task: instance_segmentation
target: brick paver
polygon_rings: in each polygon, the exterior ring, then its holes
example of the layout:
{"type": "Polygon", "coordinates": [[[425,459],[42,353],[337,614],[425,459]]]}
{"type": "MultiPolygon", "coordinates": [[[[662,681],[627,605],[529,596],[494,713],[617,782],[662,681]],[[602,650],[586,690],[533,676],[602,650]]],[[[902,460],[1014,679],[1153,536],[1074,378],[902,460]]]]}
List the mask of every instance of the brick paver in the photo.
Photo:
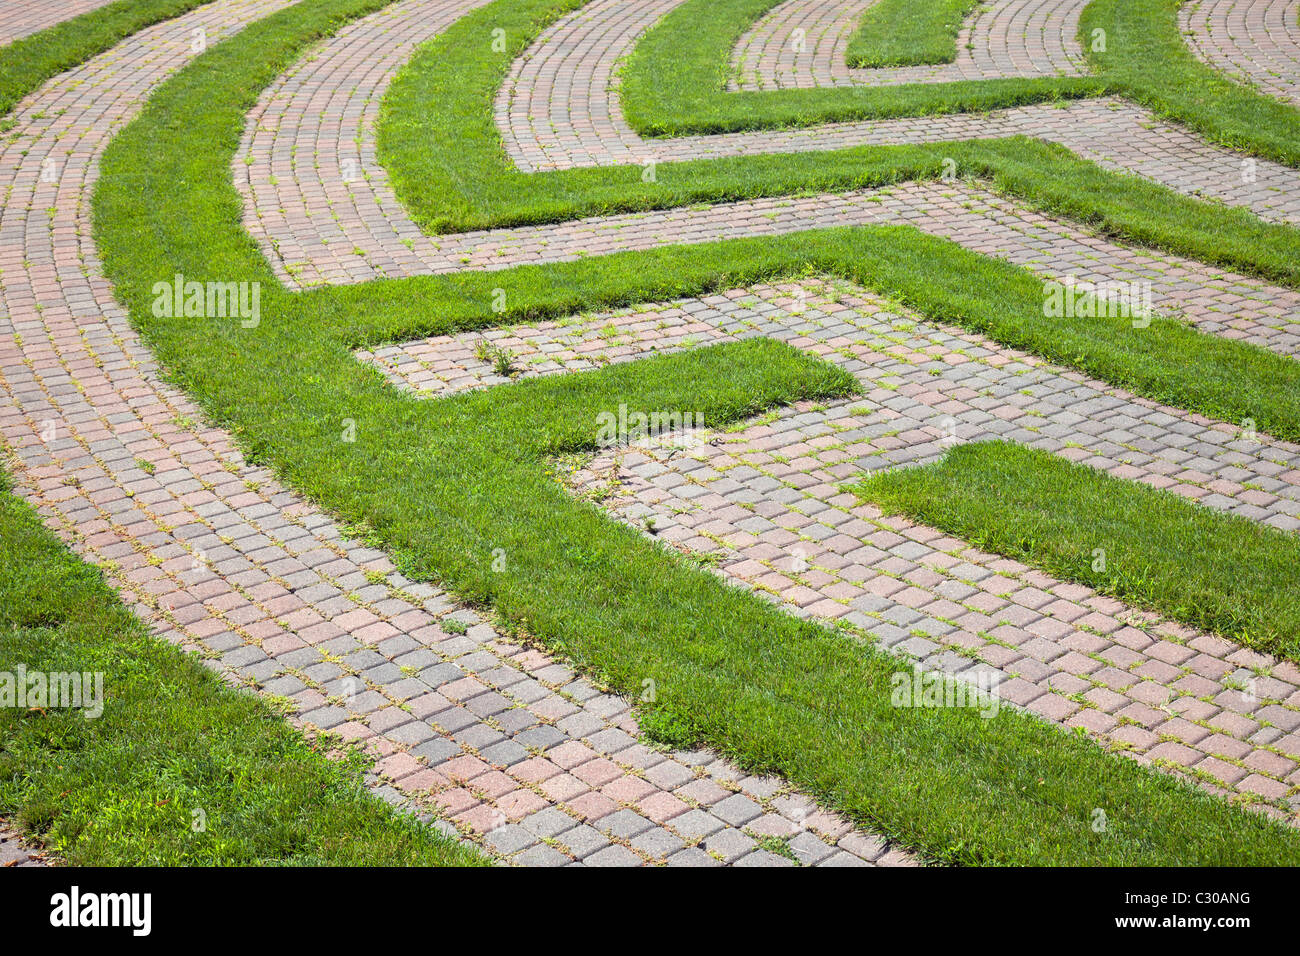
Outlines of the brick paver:
{"type": "Polygon", "coordinates": [[[570,477],[576,493],[594,493],[617,516],[669,546],[716,555],[720,572],[797,613],[845,622],[882,646],[919,658],[923,667],[995,681],[1007,700],[1071,727],[1081,727],[1134,756],[1184,770],[1213,788],[1268,796],[1280,815],[1300,806],[1300,667],[1131,608],[905,520],[887,517],[841,490],[853,477],[883,468],[934,461],[957,442],[1007,438],[1290,531],[1300,528],[1300,448],[1139,398],[956,329],[941,328],[839,282],[823,288],[805,283],[736,291],[659,307],[436,339],[365,355],[403,387],[449,392],[502,382],[473,352],[479,337],[512,352],[522,377],[578,370],[724,340],[766,335],[806,349],[858,375],[864,394],[824,407],[805,402],[735,434],[693,430],[604,454],[570,477]]]}
{"type": "Polygon", "coordinates": [[[1294,103],[1300,103],[1300,0],[1193,0],[1180,8],[1180,26],[1192,49],[1206,62],[1227,74],[1257,87],[1263,92],[1294,103]]]}
{"type": "Polygon", "coordinates": [[[211,43],[282,5],[259,0],[221,0],[146,31],[48,84],[14,111],[14,132],[0,151],[0,175],[9,190],[0,220],[1,319],[8,333],[0,350],[0,432],[9,446],[17,489],[82,556],[101,565],[124,599],[166,639],[198,653],[226,679],[293,702],[300,725],[330,730],[367,748],[376,760],[371,783],[384,798],[449,822],[442,824],[521,864],[743,861],[763,851],[745,828],[714,815],[711,806],[732,794],[747,794],[803,845],[826,847],[807,856],[812,864],[846,857],[889,865],[912,862],[908,856],[813,805],[780,781],[751,777],[706,751],[674,752],[652,748],[640,739],[627,701],[607,693],[542,652],[515,644],[431,587],[406,580],[382,554],[346,537],[334,521],[280,485],[268,471],[247,465],[225,432],[205,426],[200,410],[167,384],[111,294],[90,238],[89,195],[102,149],[160,81],[192,58],[194,30],[202,28],[211,43]]]}
{"type": "Polygon", "coordinates": [[[115,0],[0,0],[0,46],[6,45],[17,40],[108,4],[115,0]]]}
{"type": "MultiPolygon", "coordinates": [[[[162,78],[189,61],[196,27],[215,40],[287,1],[222,0],[146,31],[50,83],[20,106],[0,155],[7,196],[0,222],[3,320],[11,329],[0,356],[0,424],[19,489],[166,639],[199,653],[226,678],[293,701],[299,724],[335,730],[375,756],[372,784],[386,798],[444,822],[519,864],[787,864],[760,841],[776,835],[803,864],[915,863],[907,854],[825,812],[778,780],[750,778],[708,752],[662,752],[640,739],[629,707],[538,649],[519,646],[433,588],[404,579],[383,555],[347,538],[336,523],[244,459],[159,372],[112,297],[90,239],[88,199],[101,149],[162,78]]],[[[621,449],[571,479],[581,488],[614,471],[626,481],[607,502],[614,514],[679,547],[719,552],[722,571],[798,613],[842,620],[891,648],[953,673],[996,670],[1003,697],[1227,791],[1256,793],[1280,813],[1296,803],[1300,678],[1295,667],[1170,624],[857,504],[836,487],[864,470],[933,459],[949,441],[1008,436],[1290,531],[1297,527],[1297,448],[1145,401],[959,332],[900,315],[856,289],[828,297],[813,283],[732,293],[611,318],[618,336],[571,322],[484,333],[517,353],[526,375],[572,369],[739,335],[768,334],[840,362],[864,380],[865,398],[826,407],[798,406],[731,436],[699,435],[687,454],[652,448],[621,449]]],[[[683,210],[447,237],[425,238],[402,211],[374,157],[373,123],[387,83],[415,47],[484,0],[407,0],[344,28],[272,85],[252,112],[234,172],[251,230],[286,283],[303,285],[564,259],[622,249],[832,225],[903,221],[1053,277],[1149,282],[1157,310],[1183,315],[1203,328],[1295,355],[1297,295],[1255,280],[1104,240],[961,182],[683,210]]],[[[681,0],[596,0],[554,25],[514,66],[496,104],[507,153],[524,170],[843,146],[1027,134],[1062,143],[1093,160],[1290,222],[1300,217],[1295,171],[1217,149],[1129,104],[1111,100],[800,130],[643,142],[626,128],[617,104],[615,67],[643,31],[681,0]]],[[[1051,72],[1074,64],[1067,21],[1078,3],[990,4],[966,28],[984,37],[957,65],[1012,51],[1000,70],[1051,72]],[[1043,55],[1021,56],[1011,24],[1052,23],[1041,31],[1043,55]]],[[[494,384],[465,336],[363,354],[409,386],[434,392],[494,384]]],[[[783,85],[779,37],[838,6],[786,3],[752,30],[761,82],[783,85]]]]}
{"type": "Polygon", "coordinates": [[[47,865],[40,853],[34,850],[21,840],[18,834],[7,827],[7,821],[0,819],[0,867],[26,867],[47,865]]]}
{"type": "MultiPolygon", "coordinates": [[[[800,217],[783,228],[766,227],[764,217],[789,206],[782,200],[589,219],[563,224],[434,237],[425,236],[403,211],[375,157],[373,127],[387,82],[419,45],[481,0],[407,0],[346,28],[265,91],[250,118],[232,177],[246,198],[245,223],[284,282],[303,286],[548,261],[623,249],[647,248],[666,241],[699,241],[739,234],[737,221],[763,233],[862,221],[862,213],[843,215],[844,197],[821,197],[818,209],[800,202],[800,217]]],[[[1135,172],[1190,194],[1207,195],[1280,221],[1300,221],[1300,178],[1295,170],[1262,160],[1244,160],[1119,100],[1040,105],[976,116],[957,115],[831,125],[812,129],[643,141],[626,126],[617,102],[615,67],[641,33],[680,0],[595,0],[552,26],[515,65],[497,100],[497,119],[511,160],[527,171],[597,164],[663,162],[760,152],[827,149],[869,143],[906,143],[1026,135],[1058,141],[1109,168],[1135,172]]]]}
{"type": "Polygon", "coordinates": [[[996,0],[978,5],[964,23],[956,41],[956,59],[950,64],[874,69],[850,69],[845,60],[850,39],[873,0],[785,0],[759,19],[741,40],[733,54],[731,89],[757,89],[950,82],[996,78],[1070,75],[1086,72],[1084,56],[1077,39],[1079,15],[1090,0],[996,0]]]}

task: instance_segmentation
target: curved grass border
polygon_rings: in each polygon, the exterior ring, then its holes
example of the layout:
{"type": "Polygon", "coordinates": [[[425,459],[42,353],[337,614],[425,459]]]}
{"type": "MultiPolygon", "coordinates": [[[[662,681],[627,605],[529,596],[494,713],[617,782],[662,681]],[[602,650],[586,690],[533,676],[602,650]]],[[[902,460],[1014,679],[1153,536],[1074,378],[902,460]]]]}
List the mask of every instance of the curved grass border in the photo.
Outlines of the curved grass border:
{"type": "Polygon", "coordinates": [[[956,44],[964,21],[982,0],[935,0],[929,3],[918,3],[914,0],[879,0],[866,10],[857,29],[850,38],[846,51],[846,64],[852,68],[879,68],[954,63],[957,53],[956,44]]]}
{"type": "Polygon", "coordinates": [[[44,527],[35,511],[10,493],[8,481],[0,475],[0,672],[102,673],[103,713],[89,720],[81,710],[0,708],[0,811],[12,815],[47,847],[71,864],[96,866],[181,865],[476,865],[488,860],[430,827],[394,811],[363,787],[364,759],[356,751],[340,761],[331,760],[261,699],[226,686],[193,658],[154,636],[117,598],[96,568],[77,559],[44,527]]]}
{"type": "Polygon", "coordinates": [[[1053,77],[968,80],[934,84],[916,83],[888,86],[728,91],[733,51],[752,24],[783,0],[686,0],[648,30],[622,66],[621,105],[627,122],[637,133],[648,137],[692,135],[814,125],[953,112],[977,112],[1066,98],[1096,97],[1106,92],[1106,83],[1095,77],[1053,77]]]}
{"type": "Polygon", "coordinates": [[[1202,202],[1141,178],[1108,172],[1062,148],[1022,137],[918,146],[865,147],[814,153],[774,154],[657,164],[655,183],[643,182],[639,166],[587,168],[524,174],[508,160],[494,120],[494,98],[513,62],[548,25],[586,0],[498,0],[466,15],[421,48],[390,84],[377,125],[378,153],[399,199],[417,224],[433,234],[559,221],[605,214],[820,191],[841,191],[940,178],[946,159],[955,161],[960,174],[989,181],[994,189],[1050,214],[1079,222],[1106,234],[1300,288],[1300,229],[1264,222],[1247,211],[1202,202]],[[496,53],[485,39],[496,29],[505,30],[506,50],[496,53]]]}
{"type": "MultiPolygon", "coordinates": [[[[770,340],[752,340],[427,402],[399,393],[352,357],[348,344],[379,336],[483,326],[550,311],[683,294],[827,264],[795,238],[726,243],[483,274],[425,277],[294,296],[276,284],[251,238],[239,228],[241,204],[228,173],[245,117],[261,90],[308,48],[343,22],[383,5],[375,0],[303,0],[216,46],[164,84],[106,151],[93,203],[96,241],[115,289],[161,361],[218,423],[233,428],[243,447],[321,505],[368,529],[412,578],[438,579],[469,600],[493,607],[507,626],[532,634],[626,694],[653,676],[659,693],[646,722],[680,742],[708,742],[752,770],[780,773],[843,812],[941,860],[968,863],[1300,863],[1300,834],[1026,716],[1004,712],[987,721],[968,711],[928,711],[890,707],[890,679],[901,663],[821,626],[789,617],[567,496],[544,471],[547,455],[595,447],[599,412],[615,406],[691,409],[718,425],[799,397],[843,395],[853,385],[843,372],[770,340]],[[264,282],[262,322],[255,330],[228,320],[162,320],[151,315],[152,284],[179,271],[189,278],[264,282]],[[1094,834],[1089,823],[1098,805],[1108,811],[1108,833],[1094,834]],[[339,442],[343,416],[353,419],[356,443],[339,442]],[[507,314],[492,312],[495,288],[506,289],[507,314]],[[493,571],[495,548],[506,552],[505,570],[493,571]]],[[[836,234],[859,264],[864,229],[836,234]]],[[[984,278],[967,277],[962,290],[979,307],[984,278]]],[[[875,241],[894,249],[907,230],[877,233],[875,241]]]]}
{"type": "Polygon", "coordinates": [[[62,22],[0,48],[0,118],[8,113],[21,98],[37,89],[47,79],[77,66],[110,48],[126,37],[156,23],[174,18],[213,0],[120,0],[113,3],[62,22]]]}
{"type": "Polygon", "coordinates": [[[1214,142],[1293,166],[1300,166],[1300,110],[1222,75],[1190,53],[1178,29],[1178,9],[1184,0],[1093,0],[1080,15],[1080,36],[1095,75],[1088,77],[989,80],[885,87],[728,92],[726,86],[732,49],[752,23],[780,0],[686,0],[647,32],[625,64],[621,91],[624,114],[634,130],[645,136],[679,136],[946,112],[968,112],[1010,107],[1057,98],[1113,94],[1129,98],[1171,119],[1189,125],[1214,142]],[[1105,31],[1105,51],[1095,51],[1092,39],[1096,30],[1105,31]]]}
{"type": "MultiPolygon", "coordinates": [[[[24,504],[10,494],[7,478],[0,474],[0,627],[0,670],[11,671],[20,663],[30,671],[103,671],[110,700],[105,716],[89,723],[77,712],[22,713],[0,710],[4,752],[0,759],[0,803],[48,848],[73,865],[480,865],[487,860],[431,828],[399,815],[365,791],[359,757],[333,762],[260,701],[233,691],[174,648],[152,637],[112,594],[97,571],[68,553],[24,504]],[[203,810],[204,829],[194,830],[195,809],[203,810]]],[[[53,76],[76,67],[138,31],[201,7],[212,0],[122,0],[47,28],[0,48],[0,117],[53,76]]]]}
{"type": "Polygon", "coordinates": [[[1196,505],[1173,493],[1115,477],[1044,451],[1005,441],[984,441],[956,447],[936,464],[881,472],[846,489],[886,510],[958,537],[977,548],[1006,556],[1139,607],[1151,608],[1181,623],[1228,636],[1240,646],[1300,661],[1300,537],[1247,519],[1196,505]],[[1097,562],[1096,548],[1104,552],[1105,561],[1097,562]]]}

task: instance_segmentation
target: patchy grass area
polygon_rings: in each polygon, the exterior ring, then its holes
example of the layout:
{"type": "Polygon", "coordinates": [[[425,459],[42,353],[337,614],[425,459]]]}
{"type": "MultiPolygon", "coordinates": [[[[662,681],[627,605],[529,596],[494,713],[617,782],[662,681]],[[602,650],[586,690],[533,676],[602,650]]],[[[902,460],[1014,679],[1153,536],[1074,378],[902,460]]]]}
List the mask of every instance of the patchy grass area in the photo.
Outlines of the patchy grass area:
{"type": "Polygon", "coordinates": [[[933,0],[923,3],[912,0],[880,0],[868,7],[857,30],[850,39],[845,58],[850,67],[872,68],[952,63],[956,57],[956,42],[964,20],[982,0],[933,0]]]}
{"type": "MultiPolygon", "coordinates": [[[[387,548],[408,578],[437,580],[470,602],[493,609],[506,627],[535,636],[625,694],[653,677],[659,695],[644,719],[651,731],[677,743],[708,743],[751,770],[779,773],[841,811],[938,860],[963,863],[1186,864],[1300,863],[1300,834],[1028,717],[1006,711],[987,721],[973,711],[893,707],[890,678],[903,665],[840,632],[789,617],[566,495],[544,469],[547,456],[596,448],[600,412],[619,407],[688,410],[719,426],[801,398],[844,396],[857,385],[846,372],[766,339],[730,343],[579,374],[535,379],[427,403],[398,392],[350,355],[353,346],[725,288],[779,275],[835,272],[910,295],[931,310],[1030,334],[1028,310],[1041,317],[1039,279],[908,229],[847,230],[661,250],[481,274],[430,277],[292,294],[279,287],[253,241],[240,229],[240,202],[227,172],[248,111],[265,85],[339,23],[383,6],[376,0],[309,0],[248,27],[235,41],[216,46],[161,87],[141,116],[120,133],[104,157],[94,202],[95,234],[109,277],[163,363],[216,420],[235,431],[247,453],[387,548]],[[158,319],[151,313],[152,284],[181,271],[188,278],[263,282],[262,324],[245,330],[235,321],[158,319]],[[1105,834],[1093,833],[1089,821],[1100,806],[1111,821],[1105,834]],[[352,419],[356,442],[340,442],[342,419],[352,419]],[[493,289],[505,291],[506,313],[492,312],[493,289]]],[[[474,103],[467,120],[486,121],[478,99],[438,102],[439,113],[474,103]]],[[[1278,358],[1257,349],[1232,353],[1259,370],[1278,358]]],[[[522,2],[494,5],[496,13],[537,8],[522,2]]]]}
{"type": "Polygon", "coordinates": [[[81,710],[0,708],[0,812],[13,817],[49,850],[77,865],[470,865],[485,862],[479,855],[409,817],[401,816],[364,790],[360,755],[333,761],[254,695],[228,688],[194,659],[151,635],[115,597],[97,569],[78,560],[43,526],[32,509],[12,495],[6,480],[0,483],[0,671],[102,673],[103,714],[89,720],[81,710]]]}
{"type": "Polygon", "coordinates": [[[957,536],[983,550],[1006,556],[1189,625],[1221,634],[1257,650],[1300,661],[1300,537],[1191,503],[1172,493],[1115,478],[1095,469],[1013,443],[993,441],[955,447],[937,464],[878,473],[849,489],[886,510],[957,536]]]}

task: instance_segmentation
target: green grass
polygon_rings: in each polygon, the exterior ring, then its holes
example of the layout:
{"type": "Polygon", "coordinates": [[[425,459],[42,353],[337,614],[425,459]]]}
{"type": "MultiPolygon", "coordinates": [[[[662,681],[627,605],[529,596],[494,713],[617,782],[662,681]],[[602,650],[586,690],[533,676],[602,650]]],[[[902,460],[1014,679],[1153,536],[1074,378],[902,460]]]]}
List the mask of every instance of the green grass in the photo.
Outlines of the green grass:
{"type": "Polygon", "coordinates": [[[1179,31],[1178,10],[1184,0],[1094,0],[1083,10],[1079,25],[1091,66],[1119,93],[1159,114],[1198,131],[1210,141],[1292,166],[1300,166],[1300,109],[1231,79],[1197,58],[1179,31]],[[1098,29],[1106,29],[1109,40],[1106,51],[1094,51],[1085,39],[1098,29]]]}
{"type": "Polygon", "coordinates": [[[868,7],[857,30],[850,39],[845,59],[850,67],[863,68],[893,67],[952,63],[956,57],[956,42],[963,22],[982,0],[935,0],[921,4],[913,0],[880,0],[868,7]]]}
{"type": "MultiPolygon", "coordinates": [[[[832,806],[940,860],[965,863],[1300,863],[1300,835],[1174,779],[1105,753],[1095,744],[1007,710],[987,721],[970,711],[893,708],[888,701],[898,660],[875,652],[843,633],[785,615],[568,496],[546,471],[551,455],[596,449],[600,413],[618,407],[690,411],[719,426],[801,398],[848,396],[857,385],[845,372],[771,340],[730,343],[579,374],[529,380],[427,403],[397,391],[351,357],[351,347],[739,285],[766,277],[824,271],[866,276],[977,321],[1000,321],[998,294],[1026,309],[1039,281],[908,229],[844,230],[596,258],[568,264],[374,283],[295,295],[279,287],[253,241],[240,228],[240,201],[227,173],[248,111],[265,85],[339,23],[380,7],[378,0],[308,0],[248,27],[233,41],[216,46],[164,84],[104,155],[94,202],[95,236],[108,276],[165,368],[258,460],[386,549],[412,579],[437,580],[472,604],[491,608],[505,628],[536,637],[617,690],[638,694],[646,677],[655,679],[658,697],[644,716],[650,730],[679,744],[708,743],[751,770],[782,774],[832,806]],[[164,320],[151,315],[151,284],[180,272],[188,278],[263,281],[262,322],[255,330],[224,320],[164,320]],[[1095,835],[1088,824],[1097,806],[1112,820],[1108,833],[1095,835]],[[339,441],[343,417],[354,422],[356,443],[339,441]],[[505,290],[506,314],[492,312],[493,289],[505,290]],[[497,550],[506,553],[505,570],[493,570],[497,550]]],[[[1254,349],[1251,362],[1277,359],[1254,349]]]]}
{"type": "Polygon", "coordinates": [[[39,87],[45,80],[80,64],[115,45],[126,37],[152,24],[178,16],[212,0],[121,0],[62,22],[0,48],[0,118],[8,113],[21,98],[39,87]]]}
{"type": "Polygon", "coordinates": [[[79,865],[473,865],[482,858],[429,827],[400,815],[364,790],[360,754],[332,761],[255,696],[225,686],[195,660],[155,637],[117,600],[97,568],[75,559],[41,523],[33,510],[10,493],[8,482],[0,478],[0,672],[102,672],[105,703],[102,715],[88,720],[80,710],[0,708],[0,812],[12,815],[60,857],[79,865]]]}
{"type": "Polygon", "coordinates": [[[621,105],[629,125],[643,136],[681,136],[706,133],[816,125],[824,123],[953,112],[973,112],[1059,99],[1101,95],[1107,84],[1095,77],[1055,77],[969,80],[938,84],[747,91],[728,91],[733,49],[752,24],[781,0],[689,0],[671,11],[645,34],[623,66],[621,105]]]}
{"type": "Polygon", "coordinates": [[[549,24],[582,0],[499,0],[468,14],[420,49],[395,78],[384,101],[378,125],[378,152],[400,200],[415,222],[430,233],[464,231],[720,201],[865,188],[913,180],[937,180],[948,157],[956,161],[960,175],[989,180],[995,189],[1051,214],[1082,222],[1106,235],[1129,240],[1292,285],[1300,285],[1300,232],[1291,227],[1263,223],[1248,211],[1204,203],[1139,178],[1107,172],[1062,148],[1023,138],[920,146],[868,147],[824,152],[766,155],[659,164],[655,183],[643,183],[640,167],[585,168],[524,175],[507,160],[493,117],[493,101],[512,60],[549,24]],[[481,39],[503,28],[508,50],[499,54],[481,39]]]}
{"type": "Polygon", "coordinates": [[[1080,18],[1080,38],[1094,75],[1082,77],[996,79],[877,87],[727,92],[730,53],[746,29],[780,0],[689,0],[666,15],[642,39],[623,69],[622,105],[627,121],[643,136],[675,136],[948,112],[971,112],[1064,98],[1117,94],[1143,104],[1162,115],[1193,127],[1212,141],[1291,165],[1300,166],[1300,110],[1227,78],[1197,59],[1188,49],[1179,31],[1177,11],[1183,0],[1093,0],[1080,18]],[[1097,30],[1105,31],[1105,51],[1093,49],[1097,30]]]}
{"type": "Polygon", "coordinates": [[[996,441],[957,446],[936,464],[875,474],[850,489],[886,510],[965,539],[978,548],[1007,556],[1138,606],[1150,608],[1193,627],[1220,633],[1249,648],[1300,660],[1300,539],[1295,535],[1191,503],[1174,494],[1110,476],[1095,469],[1013,443],[996,441]]]}

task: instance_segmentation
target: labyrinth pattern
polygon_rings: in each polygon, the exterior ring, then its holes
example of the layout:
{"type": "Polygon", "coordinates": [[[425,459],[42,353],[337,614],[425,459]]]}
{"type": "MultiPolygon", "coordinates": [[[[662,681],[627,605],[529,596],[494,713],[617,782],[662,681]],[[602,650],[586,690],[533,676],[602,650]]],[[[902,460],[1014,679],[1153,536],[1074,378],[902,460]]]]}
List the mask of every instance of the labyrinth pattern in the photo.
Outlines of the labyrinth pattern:
{"type": "MultiPolygon", "coordinates": [[[[710,749],[670,749],[643,739],[636,705],[563,657],[512,636],[486,610],[417,580],[281,471],[253,462],[155,356],[114,288],[95,240],[92,199],[105,149],[173,74],[293,0],[215,0],[138,32],[42,85],[14,108],[0,154],[6,196],[0,219],[0,428],[17,490],[82,558],[103,565],[113,586],[164,640],[197,653],[226,680],[293,703],[297,724],[356,742],[374,759],[368,782],[382,798],[516,865],[919,865],[926,857],[840,813],[780,776],[753,776],[710,749]]],[[[838,366],[860,385],[854,398],[794,403],[736,428],[701,427],[609,448],[558,468],[567,492],[797,618],[849,625],[880,647],[961,680],[993,680],[1003,701],[1207,789],[1293,823],[1300,812],[1300,666],[1066,581],[858,501],[843,485],[874,471],[936,462],[955,444],[1006,438],[1292,535],[1300,532],[1300,445],[1155,400],[944,321],[842,280],[817,275],[573,315],[363,345],[352,354],[399,396],[435,403],[729,342],[772,338],[838,366]]],[[[302,298],[430,276],[462,277],[745,237],[784,237],[815,229],[907,226],[1045,281],[1143,284],[1158,314],[1294,362],[1300,349],[1300,292],[1284,282],[1149,246],[1035,206],[982,179],[958,177],[685,204],[433,235],[421,229],[380,156],[378,133],[390,85],[425,44],[488,4],[488,0],[395,0],[328,32],[259,93],[229,170],[245,229],[278,282],[302,298]]],[[[491,107],[505,162],[529,177],[764,157],[1023,137],[1281,230],[1300,225],[1300,170],[1236,150],[1116,93],[995,109],[660,137],[640,134],[624,115],[625,67],[648,33],[688,0],[587,0],[542,28],[510,64],[491,107]]],[[[751,22],[733,48],[719,95],[778,97],[806,92],[1089,76],[1082,0],[991,0],[976,5],[959,29],[951,64],[852,69],[845,49],[872,0],[780,0],[751,22]]],[[[1193,59],[1280,103],[1300,104],[1300,1],[1201,0],[1183,5],[1177,20],[1193,59]]],[[[0,0],[0,45],[103,5],[0,0]]]]}

